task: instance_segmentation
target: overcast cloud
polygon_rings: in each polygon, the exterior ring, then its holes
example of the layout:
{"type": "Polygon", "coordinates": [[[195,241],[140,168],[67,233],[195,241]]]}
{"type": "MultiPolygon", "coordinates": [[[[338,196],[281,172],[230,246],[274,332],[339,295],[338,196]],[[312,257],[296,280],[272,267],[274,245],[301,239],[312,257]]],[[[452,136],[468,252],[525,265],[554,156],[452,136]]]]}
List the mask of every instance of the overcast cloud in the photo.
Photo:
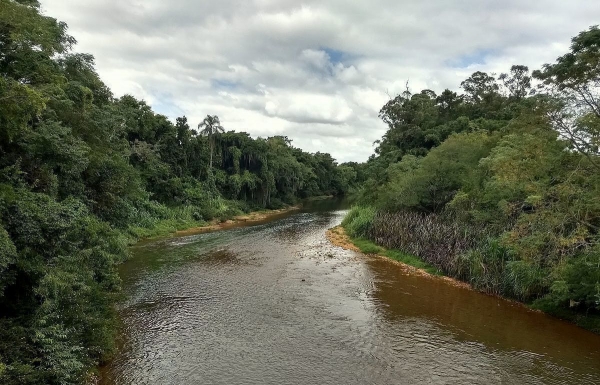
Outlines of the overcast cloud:
{"type": "Polygon", "coordinates": [[[508,71],[512,64],[524,64],[535,69],[567,52],[571,37],[592,25],[600,23],[600,7],[595,0],[526,1],[522,0],[446,0],[426,1],[376,0],[362,1],[340,0],[199,0],[84,0],[41,0],[43,12],[69,24],[70,32],[78,41],[76,51],[91,53],[96,57],[97,70],[116,95],[131,94],[146,101],[158,112],[171,118],[186,115],[193,127],[207,114],[217,114],[226,130],[245,131],[254,136],[286,135],[299,147],[311,152],[329,152],[340,161],[365,161],[373,151],[372,142],[381,137],[387,128],[377,117],[379,109],[392,96],[402,91],[408,79],[413,92],[428,88],[440,93],[445,88],[458,90],[460,82],[477,70],[500,73],[508,71]]]}

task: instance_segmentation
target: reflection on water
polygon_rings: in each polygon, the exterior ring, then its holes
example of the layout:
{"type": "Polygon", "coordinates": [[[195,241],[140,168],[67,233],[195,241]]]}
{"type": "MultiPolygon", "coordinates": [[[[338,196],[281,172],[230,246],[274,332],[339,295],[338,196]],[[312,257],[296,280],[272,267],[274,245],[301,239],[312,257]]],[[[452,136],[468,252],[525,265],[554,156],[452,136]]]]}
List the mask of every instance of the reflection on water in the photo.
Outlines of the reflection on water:
{"type": "Polygon", "coordinates": [[[270,223],[141,244],[134,248],[135,257],[122,267],[126,298],[120,309],[124,324],[124,344],[117,358],[103,370],[103,384],[526,384],[600,384],[600,337],[568,324],[502,300],[448,285],[443,281],[406,275],[392,263],[383,259],[367,257],[331,246],[324,237],[325,230],[339,223],[345,212],[326,207],[332,202],[324,201],[317,207],[270,223]]]}

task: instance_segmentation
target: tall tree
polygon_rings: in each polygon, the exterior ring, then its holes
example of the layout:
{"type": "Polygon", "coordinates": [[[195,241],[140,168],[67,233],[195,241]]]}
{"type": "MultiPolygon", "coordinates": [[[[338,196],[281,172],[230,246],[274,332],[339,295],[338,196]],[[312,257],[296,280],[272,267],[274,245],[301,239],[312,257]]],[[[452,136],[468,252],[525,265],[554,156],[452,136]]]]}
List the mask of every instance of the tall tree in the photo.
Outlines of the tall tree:
{"type": "Polygon", "coordinates": [[[499,88],[495,78],[481,71],[478,71],[474,73],[467,79],[461,82],[461,87],[465,90],[467,99],[471,102],[475,104],[483,103],[489,94],[493,94],[498,92],[499,88]]]}
{"type": "Polygon", "coordinates": [[[209,140],[210,150],[210,154],[209,169],[212,170],[213,160],[213,155],[215,144],[215,135],[222,133],[224,133],[224,129],[221,125],[219,118],[215,115],[207,115],[201,123],[199,123],[198,128],[200,130],[200,134],[207,136],[209,140]]]}
{"type": "Polygon", "coordinates": [[[510,97],[517,99],[521,99],[527,96],[531,89],[531,77],[529,74],[529,67],[522,65],[513,65],[510,70],[510,74],[505,73],[501,74],[499,78],[503,83],[508,92],[510,97]]]}
{"type": "Polygon", "coordinates": [[[586,155],[591,162],[600,170],[600,164],[597,159],[600,152],[600,28],[593,26],[588,30],[580,33],[572,39],[571,51],[557,59],[556,64],[545,64],[542,70],[534,71],[533,76],[538,79],[543,81],[552,95],[556,97],[559,102],[555,108],[550,110],[550,118],[553,124],[562,136],[568,140],[576,150],[586,155]]]}

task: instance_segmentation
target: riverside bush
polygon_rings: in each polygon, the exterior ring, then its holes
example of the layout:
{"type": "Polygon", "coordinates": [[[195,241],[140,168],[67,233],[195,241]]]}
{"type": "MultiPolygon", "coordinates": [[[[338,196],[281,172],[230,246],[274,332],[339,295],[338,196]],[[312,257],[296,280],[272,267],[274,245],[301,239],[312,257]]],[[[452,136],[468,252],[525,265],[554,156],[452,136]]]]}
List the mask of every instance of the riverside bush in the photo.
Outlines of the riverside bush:
{"type": "Polygon", "coordinates": [[[373,207],[365,206],[353,206],[343,221],[342,225],[351,237],[359,238],[362,237],[367,237],[371,228],[376,212],[373,207]]]}

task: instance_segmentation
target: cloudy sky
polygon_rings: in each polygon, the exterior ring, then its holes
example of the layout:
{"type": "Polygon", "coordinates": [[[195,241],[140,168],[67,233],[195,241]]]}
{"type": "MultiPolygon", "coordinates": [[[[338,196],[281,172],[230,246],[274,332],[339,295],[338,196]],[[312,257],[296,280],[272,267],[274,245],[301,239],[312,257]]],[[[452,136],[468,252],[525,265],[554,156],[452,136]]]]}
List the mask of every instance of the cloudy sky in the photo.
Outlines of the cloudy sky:
{"type": "Polygon", "coordinates": [[[533,70],[567,52],[571,36],[600,22],[600,8],[595,0],[416,0],[129,0],[41,0],[43,12],[69,24],[71,34],[78,40],[77,51],[91,53],[96,57],[97,70],[116,95],[131,94],[148,102],[155,110],[171,118],[186,115],[194,127],[206,114],[217,114],[226,130],[247,131],[253,136],[287,135],[299,147],[312,152],[329,152],[340,161],[365,161],[373,150],[372,142],[382,136],[386,128],[377,116],[380,108],[390,97],[402,91],[407,80],[413,92],[428,88],[438,92],[446,88],[458,90],[460,82],[477,70],[499,73],[507,71],[512,64],[526,64],[533,70]]]}

